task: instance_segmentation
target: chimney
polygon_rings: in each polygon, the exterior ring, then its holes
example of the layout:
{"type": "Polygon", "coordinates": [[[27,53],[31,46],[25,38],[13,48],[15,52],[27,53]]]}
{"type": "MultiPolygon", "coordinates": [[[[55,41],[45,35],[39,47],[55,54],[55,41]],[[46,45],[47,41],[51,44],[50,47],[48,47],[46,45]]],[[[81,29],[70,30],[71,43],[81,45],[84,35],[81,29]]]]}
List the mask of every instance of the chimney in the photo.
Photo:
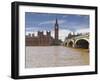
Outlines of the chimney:
{"type": "Polygon", "coordinates": [[[29,32],[28,37],[31,37],[31,34],[29,32]]]}
{"type": "Polygon", "coordinates": [[[40,36],[40,31],[38,31],[38,36],[40,36]]]}
{"type": "Polygon", "coordinates": [[[34,37],[34,33],[33,32],[32,37],[34,37]]]}

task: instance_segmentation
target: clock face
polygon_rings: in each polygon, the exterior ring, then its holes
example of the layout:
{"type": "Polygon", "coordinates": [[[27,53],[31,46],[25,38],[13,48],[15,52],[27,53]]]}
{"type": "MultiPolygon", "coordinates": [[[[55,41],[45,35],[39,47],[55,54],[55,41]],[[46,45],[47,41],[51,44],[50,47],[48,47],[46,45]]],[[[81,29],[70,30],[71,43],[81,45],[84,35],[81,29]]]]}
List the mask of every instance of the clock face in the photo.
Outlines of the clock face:
{"type": "Polygon", "coordinates": [[[54,27],[57,28],[58,28],[58,26],[54,27]]]}

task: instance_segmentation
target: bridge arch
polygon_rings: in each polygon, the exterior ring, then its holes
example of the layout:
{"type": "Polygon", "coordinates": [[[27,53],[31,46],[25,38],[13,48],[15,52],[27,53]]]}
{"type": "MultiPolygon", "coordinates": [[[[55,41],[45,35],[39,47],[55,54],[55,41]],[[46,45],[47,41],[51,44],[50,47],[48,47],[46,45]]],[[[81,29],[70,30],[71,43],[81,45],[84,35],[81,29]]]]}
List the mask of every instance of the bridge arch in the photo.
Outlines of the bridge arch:
{"type": "Polygon", "coordinates": [[[68,42],[67,46],[70,47],[74,47],[74,41],[72,40],[68,42]]]}
{"type": "Polygon", "coordinates": [[[66,45],[69,43],[65,42],[64,46],[68,46],[66,45]]]}
{"type": "Polygon", "coordinates": [[[89,40],[85,38],[80,39],[76,40],[74,46],[78,48],[89,48],[89,40]]]}

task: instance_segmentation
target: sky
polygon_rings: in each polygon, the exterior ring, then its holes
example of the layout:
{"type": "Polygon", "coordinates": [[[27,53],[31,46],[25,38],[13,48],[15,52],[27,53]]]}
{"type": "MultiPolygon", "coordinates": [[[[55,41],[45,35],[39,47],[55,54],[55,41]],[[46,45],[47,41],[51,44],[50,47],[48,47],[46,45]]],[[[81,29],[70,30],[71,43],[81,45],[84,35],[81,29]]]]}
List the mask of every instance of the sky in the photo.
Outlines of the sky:
{"type": "Polygon", "coordinates": [[[51,34],[53,38],[54,36],[54,26],[56,19],[57,18],[59,26],[59,37],[61,40],[65,40],[63,39],[69,34],[67,33],[73,32],[77,32],[75,33],[80,32],[89,32],[89,17],[88,15],[84,15],[70,14],[60,14],[44,13],[39,13],[29,12],[25,12],[25,26],[26,34],[31,33],[35,33],[33,34],[37,35],[37,31],[44,31],[44,35],[46,31],[51,31],[51,34]]]}

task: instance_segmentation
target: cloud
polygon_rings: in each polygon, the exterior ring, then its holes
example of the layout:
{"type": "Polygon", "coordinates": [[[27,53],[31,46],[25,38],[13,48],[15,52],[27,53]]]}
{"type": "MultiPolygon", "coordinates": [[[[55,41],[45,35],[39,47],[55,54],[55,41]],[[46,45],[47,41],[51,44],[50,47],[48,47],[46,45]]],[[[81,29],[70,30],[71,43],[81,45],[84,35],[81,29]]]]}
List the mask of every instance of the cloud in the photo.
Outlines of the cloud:
{"type": "Polygon", "coordinates": [[[27,33],[27,31],[31,31],[35,28],[31,27],[26,27],[25,29],[27,33]]]}
{"type": "Polygon", "coordinates": [[[74,31],[81,29],[88,28],[90,27],[86,24],[78,24],[72,23],[71,25],[70,22],[67,22],[65,23],[67,24],[60,25],[61,30],[62,29],[67,29],[73,31],[74,31]],[[68,25],[67,23],[68,23],[69,23],[68,25]]]}
{"type": "Polygon", "coordinates": [[[64,15],[63,14],[62,18],[66,18],[70,16],[64,15]]]}
{"type": "MultiPolygon", "coordinates": [[[[64,41],[66,36],[68,36],[69,33],[72,32],[72,31],[64,29],[60,29],[59,32],[59,40],[60,38],[63,42],[64,41]]],[[[51,35],[54,39],[54,33],[56,32],[52,31],[51,30],[51,35]]]]}
{"type": "MultiPolygon", "coordinates": [[[[45,21],[40,23],[39,25],[44,25],[51,24],[55,24],[55,20],[51,20],[49,21],[45,21]]],[[[58,23],[61,24],[65,23],[65,20],[58,20],[58,23]]]]}
{"type": "Polygon", "coordinates": [[[64,41],[66,36],[68,36],[68,34],[72,31],[68,30],[63,30],[65,29],[59,31],[59,40],[60,38],[63,42],[64,41]]]}
{"type": "Polygon", "coordinates": [[[77,30],[76,31],[75,33],[85,33],[89,32],[89,28],[86,28],[77,30]]]}
{"type": "Polygon", "coordinates": [[[33,26],[35,27],[26,27],[25,30],[27,32],[29,32],[40,31],[38,30],[42,31],[44,29],[41,27],[36,26],[38,27],[33,26]]]}

